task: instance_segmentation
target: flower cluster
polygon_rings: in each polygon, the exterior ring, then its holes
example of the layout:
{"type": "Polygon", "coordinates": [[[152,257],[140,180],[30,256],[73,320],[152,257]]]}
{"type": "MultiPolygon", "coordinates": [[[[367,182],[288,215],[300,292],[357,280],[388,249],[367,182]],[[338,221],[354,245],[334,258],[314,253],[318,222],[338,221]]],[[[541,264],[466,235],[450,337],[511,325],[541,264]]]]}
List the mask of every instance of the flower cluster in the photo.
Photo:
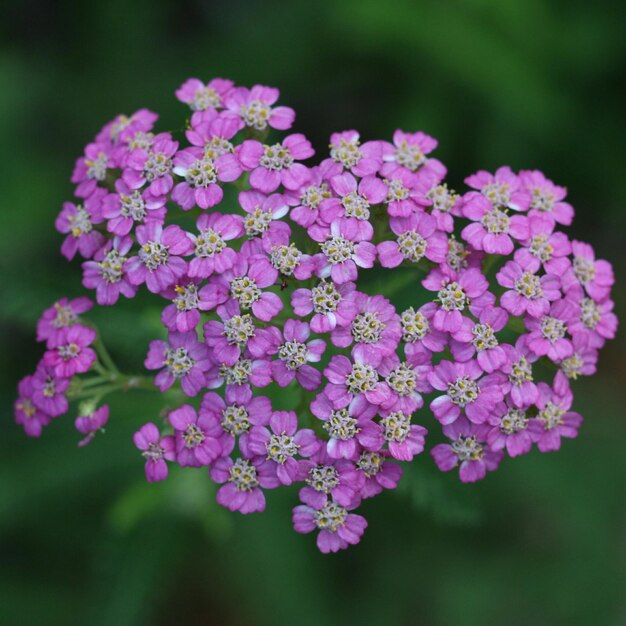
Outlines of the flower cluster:
{"type": "MultiPolygon", "coordinates": [[[[231,510],[248,513],[265,510],[265,491],[298,484],[300,504],[293,509],[293,525],[300,534],[316,531],[319,550],[333,552],[359,542],[368,522],[355,511],[362,501],[397,486],[404,464],[424,451],[428,420],[436,444],[429,450],[440,471],[458,470],[461,482],[474,482],[498,467],[502,457],[557,450],[562,439],[576,436],[583,417],[572,410],[572,380],[595,372],[599,349],[617,332],[611,297],[612,269],[589,245],[569,238],[560,228],[573,222],[573,207],[565,201],[566,191],[537,171],[480,171],[466,178],[467,191],[455,191],[445,182],[446,168],[433,154],[438,141],[422,132],[395,131],[392,141],[362,141],[355,129],[331,135],[329,151],[316,165],[304,164],[315,152],[305,135],[291,132],[295,111],[278,103],[279,90],[265,86],[237,87],[230,81],[189,79],[175,94],[190,110],[185,136],[155,130],[157,115],[145,109],[110,121],[87,147],[74,168],[75,201],[65,203],[55,225],[66,236],[60,251],[66,258],[82,257],[83,283],[101,307],[114,305],[120,297],[133,298],[142,285],[162,301],[163,336],[149,343],[145,364],[161,394],[182,394],[185,401],[162,420],[154,418],[136,431],[134,442],[144,458],[147,481],[165,480],[170,465],[202,467],[219,487],[216,501],[231,510]],[[278,389],[289,387],[294,406],[277,410],[278,389]],[[398,276],[413,304],[407,308],[396,307],[398,276]]],[[[68,409],[68,399],[82,399],[76,426],[88,444],[108,420],[108,407],[99,401],[113,391],[152,386],[150,379],[120,374],[92,327],[81,317],[93,304],[87,299],[61,300],[43,314],[37,336],[48,347],[36,372],[20,381],[15,417],[31,437],[68,409]]]]}

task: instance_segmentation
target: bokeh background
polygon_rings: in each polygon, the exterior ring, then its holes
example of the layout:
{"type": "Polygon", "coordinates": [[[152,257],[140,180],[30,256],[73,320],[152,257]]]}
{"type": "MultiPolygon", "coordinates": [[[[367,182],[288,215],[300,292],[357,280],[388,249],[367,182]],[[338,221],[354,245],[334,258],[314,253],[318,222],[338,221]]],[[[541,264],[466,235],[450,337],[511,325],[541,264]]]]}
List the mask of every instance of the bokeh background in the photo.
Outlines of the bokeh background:
{"type": "MultiPolygon", "coordinates": [[[[139,394],[114,401],[108,434],[80,451],[70,418],[56,421],[39,441],[29,441],[13,423],[12,406],[17,379],[34,368],[42,349],[34,341],[35,322],[43,309],[60,296],[80,294],[80,265],[62,260],[53,220],[72,189],[69,179],[74,160],[104,121],[146,105],[162,114],[162,128],[179,128],[186,111],[172,93],[186,77],[229,77],[241,84],[264,83],[281,87],[283,102],[297,109],[296,127],[323,150],[332,131],[355,127],[367,138],[390,137],[395,128],[426,130],[441,140],[436,154],[448,165],[453,185],[478,168],[540,168],[568,189],[579,214],[569,233],[590,241],[615,264],[618,280],[625,280],[626,111],[624,21],[619,2],[570,0],[338,0],[331,2],[256,0],[207,1],[111,0],[104,2],[26,0],[3,2],[0,11],[0,141],[2,160],[0,227],[0,396],[0,622],[3,626],[58,625],[164,626],[369,625],[469,626],[491,624],[550,626],[611,626],[626,623],[625,414],[624,334],[603,351],[597,377],[577,383],[576,408],[586,416],[581,435],[556,454],[533,454],[504,464],[481,484],[461,487],[454,476],[436,473],[427,455],[418,458],[408,483],[362,506],[371,524],[360,546],[335,556],[318,555],[312,537],[293,534],[290,519],[295,490],[271,493],[266,514],[244,518],[219,509],[204,473],[175,472],[165,484],[147,486],[130,437],[137,425],[159,413],[155,398],[139,394]]],[[[96,317],[117,360],[131,370],[141,365],[148,340],[158,331],[153,312],[129,304],[96,317]]],[[[623,288],[614,294],[624,318],[623,288]]]]}

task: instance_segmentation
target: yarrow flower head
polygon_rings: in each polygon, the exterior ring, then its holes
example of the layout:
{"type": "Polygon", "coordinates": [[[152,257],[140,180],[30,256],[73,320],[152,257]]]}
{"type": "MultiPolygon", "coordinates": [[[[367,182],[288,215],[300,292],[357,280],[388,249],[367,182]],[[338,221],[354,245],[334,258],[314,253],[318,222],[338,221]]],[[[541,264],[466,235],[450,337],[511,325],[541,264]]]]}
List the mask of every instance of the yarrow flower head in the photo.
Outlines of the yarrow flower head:
{"type": "Polygon", "coordinates": [[[160,393],[164,409],[136,427],[133,441],[144,461],[147,482],[165,481],[171,466],[199,468],[217,486],[218,504],[243,515],[266,510],[265,491],[294,484],[293,525],[296,533],[316,533],[319,550],[333,553],[360,542],[368,523],[357,511],[362,501],[397,487],[404,473],[430,460],[444,473],[456,469],[463,484],[481,480],[505,458],[555,450],[579,432],[583,417],[573,409],[576,380],[597,372],[601,347],[616,334],[618,322],[611,293],[615,278],[611,266],[586,243],[571,239],[562,227],[572,224],[574,212],[564,189],[536,170],[480,170],[465,179],[466,189],[450,186],[445,165],[436,158],[437,139],[421,131],[396,130],[388,140],[368,140],[353,129],[331,134],[327,153],[315,164],[312,143],[300,132],[290,132],[296,112],[279,103],[279,89],[258,84],[249,89],[222,78],[189,78],[176,91],[183,117],[177,135],[157,129],[158,114],[145,109],[112,118],[84,148],[73,169],[74,198],[64,203],[54,225],[63,236],[60,253],[69,261],[81,257],[83,283],[100,307],[127,303],[141,332],[118,338],[113,354],[106,349],[103,333],[88,318],[94,303],[88,297],[61,298],[43,312],[37,326],[37,340],[45,344],[41,361],[18,385],[14,421],[35,438],[73,409],[80,446],[110,445],[105,433],[116,421],[107,396],[139,389],[160,393]],[[121,341],[145,355],[146,374],[128,374],[116,364],[121,341]],[[137,346],[152,328],[156,338],[137,346]]]}

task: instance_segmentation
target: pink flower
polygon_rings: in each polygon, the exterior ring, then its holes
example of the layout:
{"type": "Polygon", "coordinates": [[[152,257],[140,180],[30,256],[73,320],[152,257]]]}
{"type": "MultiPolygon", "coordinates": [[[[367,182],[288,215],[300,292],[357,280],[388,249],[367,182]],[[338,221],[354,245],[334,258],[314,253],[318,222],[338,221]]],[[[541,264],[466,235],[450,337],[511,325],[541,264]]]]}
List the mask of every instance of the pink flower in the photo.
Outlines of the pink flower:
{"type": "Polygon", "coordinates": [[[49,367],[40,362],[35,373],[31,378],[32,396],[32,401],[34,405],[44,413],[51,417],[57,417],[66,413],[68,409],[68,401],[65,394],[71,382],[69,378],[63,377],[56,374],[55,368],[49,367]]]}
{"type": "Polygon", "coordinates": [[[98,408],[92,406],[75,420],[75,428],[85,436],[78,444],[79,447],[84,447],[92,441],[98,431],[102,431],[109,418],[109,405],[104,405],[98,408]]]}
{"type": "Polygon", "coordinates": [[[96,338],[96,331],[78,324],[62,329],[62,331],[48,340],[48,349],[43,358],[43,364],[48,367],[54,368],[55,375],[62,378],[69,378],[75,375],[88,371],[96,360],[96,353],[89,347],[96,338]]]}
{"type": "Polygon", "coordinates": [[[546,356],[553,361],[557,362],[572,355],[573,347],[570,339],[566,336],[568,331],[568,323],[575,317],[576,311],[572,303],[566,300],[558,300],[552,304],[546,314],[538,318],[528,317],[524,319],[526,328],[530,331],[527,340],[527,344],[530,350],[538,356],[546,356]]]}
{"type": "Polygon", "coordinates": [[[614,338],[617,330],[618,321],[616,315],[612,312],[614,307],[613,301],[608,299],[598,302],[586,296],[582,287],[577,283],[567,287],[566,297],[575,304],[577,313],[574,319],[570,321],[568,327],[571,335],[584,335],[588,340],[590,345],[599,349],[603,346],[606,340],[614,338]]]}
{"type": "Polygon", "coordinates": [[[175,93],[178,100],[189,105],[191,111],[201,111],[209,109],[218,109],[223,107],[225,99],[234,87],[234,83],[229,80],[218,78],[213,79],[206,84],[196,78],[188,78],[175,93]]]}
{"type": "Polygon", "coordinates": [[[523,189],[531,194],[530,209],[530,215],[544,215],[557,222],[566,226],[571,224],[574,216],[574,210],[570,204],[563,201],[566,196],[567,192],[566,188],[558,186],[545,177],[543,173],[537,170],[520,171],[519,178],[523,189]]]}
{"type": "Polygon", "coordinates": [[[392,457],[398,460],[405,461],[412,461],[414,457],[424,451],[425,439],[428,431],[422,426],[411,424],[411,414],[396,410],[392,411],[384,410],[381,413],[381,424],[383,428],[383,435],[388,445],[389,451],[392,457]]]}
{"type": "Polygon", "coordinates": [[[33,387],[33,376],[26,376],[18,383],[18,397],[14,404],[14,408],[15,422],[23,427],[27,436],[32,437],[39,437],[44,427],[49,424],[52,418],[34,404],[33,399],[34,388],[33,387]]]}
{"type": "Polygon", "coordinates": [[[419,172],[420,177],[437,183],[443,179],[447,172],[446,167],[436,159],[426,157],[438,146],[438,140],[420,131],[413,133],[407,133],[398,129],[393,136],[393,144],[386,142],[382,143],[383,158],[385,162],[383,173],[386,177],[389,173],[397,171],[400,167],[412,172],[419,172]]]}
{"type": "Polygon", "coordinates": [[[155,137],[150,147],[146,149],[142,147],[134,149],[129,155],[126,166],[122,174],[123,180],[130,189],[139,189],[148,183],[148,190],[151,196],[161,196],[168,193],[172,188],[173,184],[172,171],[172,159],[178,148],[178,142],[173,141],[169,133],[162,133],[155,137]]]}
{"type": "Polygon", "coordinates": [[[610,295],[611,288],[614,282],[614,276],[611,264],[605,260],[596,260],[594,251],[591,245],[574,240],[572,244],[573,261],[571,269],[563,276],[563,286],[566,291],[576,282],[583,286],[588,295],[596,301],[602,301],[610,295]]]}
{"type": "Polygon", "coordinates": [[[491,450],[495,451],[506,450],[510,458],[526,454],[530,451],[533,442],[531,434],[528,429],[529,419],[523,409],[503,403],[498,404],[489,420],[489,424],[492,426],[487,435],[487,442],[491,450]]]}
{"type": "Polygon", "coordinates": [[[174,429],[176,442],[176,459],[179,465],[197,467],[209,465],[222,454],[222,448],[218,440],[210,434],[213,425],[211,419],[203,413],[198,414],[192,406],[185,404],[169,413],[168,420],[174,429]]]}
{"type": "Polygon", "coordinates": [[[106,179],[107,175],[107,170],[114,167],[112,156],[112,147],[105,144],[97,142],[86,145],[84,156],[77,160],[71,179],[72,182],[77,184],[75,195],[80,198],[88,198],[99,189],[98,184],[106,179]]]}
{"type": "Polygon", "coordinates": [[[330,158],[323,161],[320,166],[323,176],[328,179],[338,175],[345,171],[349,171],[357,177],[362,177],[375,174],[379,171],[382,165],[382,146],[380,141],[371,141],[361,144],[359,132],[350,130],[339,133],[332,133],[330,140],[330,158]]]}
{"type": "Polygon", "coordinates": [[[307,159],[313,155],[314,151],[309,141],[301,134],[290,134],[282,142],[271,145],[264,145],[255,140],[244,141],[238,152],[238,158],[243,168],[252,172],[249,181],[252,187],[264,193],[272,193],[281,185],[290,190],[299,189],[308,179],[308,172],[307,167],[295,161],[307,159]]]}
{"type": "Polygon", "coordinates": [[[161,321],[166,328],[171,331],[187,332],[195,330],[200,321],[201,312],[209,309],[210,305],[199,290],[199,280],[183,277],[176,285],[164,291],[161,295],[172,300],[172,304],[166,306],[161,315],[161,321]]]}
{"type": "Polygon", "coordinates": [[[315,224],[318,219],[320,206],[323,201],[332,197],[332,192],[330,186],[323,176],[319,167],[308,168],[308,178],[299,189],[288,191],[287,195],[287,199],[292,208],[289,215],[292,221],[304,228],[308,228],[315,224]]]}
{"type": "Polygon", "coordinates": [[[235,88],[225,97],[225,104],[226,108],[241,117],[246,126],[260,131],[265,130],[268,126],[280,130],[288,130],[293,124],[295,117],[294,109],[282,106],[276,107],[271,106],[279,99],[279,89],[260,85],[255,85],[249,90],[245,88],[235,88]]]}
{"type": "Polygon", "coordinates": [[[569,268],[570,263],[567,257],[571,251],[571,245],[567,236],[562,232],[554,232],[554,222],[544,215],[530,215],[528,219],[529,233],[528,239],[523,242],[523,247],[515,251],[514,260],[535,273],[542,266],[548,274],[562,275],[569,268]]]}
{"type": "Polygon", "coordinates": [[[503,166],[498,169],[494,175],[482,170],[466,178],[465,183],[471,187],[480,191],[489,201],[494,208],[509,208],[516,211],[527,211],[530,205],[531,199],[531,195],[524,187],[520,179],[512,171],[509,166],[503,166]]]}
{"type": "Polygon", "coordinates": [[[95,253],[105,242],[104,236],[94,228],[94,224],[102,223],[103,219],[99,211],[95,210],[92,205],[76,205],[70,202],[65,202],[62,210],[55,222],[55,226],[58,231],[67,235],[61,247],[61,252],[68,260],[72,260],[77,252],[84,258],[90,259],[95,253]]]}
{"type": "Polygon", "coordinates": [[[133,439],[135,446],[142,451],[142,456],[146,459],[145,468],[145,474],[148,482],[155,482],[163,480],[167,478],[168,472],[166,461],[174,461],[176,456],[175,451],[175,442],[174,437],[170,436],[161,437],[158,429],[154,423],[150,422],[143,426],[134,434],[133,439]]]}
{"type": "Polygon", "coordinates": [[[361,497],[365,499],[373,497],[380,493],[385,489],[395,489],[397,486],[402,476],[402,467],[388,459],[389,451],[382,450],[377,452],[363,451],[356,461],[356,466],[358,470],[365,478],[365,482],[361,490],[361,497]]]}
{"type": "Polygon", "coordinates": [[[49,308],[44,311],[37,325],[37,341],[48,341],[55,338],[61,333],[63,328],[69,327],[77,323],[79,320],[78,316],[82,313],[86,312],[93,307],[93,303],[88,297],[80,297],[72,300],[63,298],[56,302],[49,308]]]}

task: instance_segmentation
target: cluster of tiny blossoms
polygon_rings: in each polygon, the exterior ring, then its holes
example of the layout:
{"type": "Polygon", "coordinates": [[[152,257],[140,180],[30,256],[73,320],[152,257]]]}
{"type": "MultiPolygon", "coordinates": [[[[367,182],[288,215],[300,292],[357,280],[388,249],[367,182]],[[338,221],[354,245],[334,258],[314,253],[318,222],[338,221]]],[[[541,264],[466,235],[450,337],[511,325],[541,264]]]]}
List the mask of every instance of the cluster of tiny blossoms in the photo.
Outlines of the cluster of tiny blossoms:
{"type": "Polygon", "coordinates": [[[169,464],[205,468],[219,487],[216,501],[234,512],[249,513],[265,510],[265,491],[297,483],[300,502],[292,512],[296,532],[317,532],[317,546],[325,553],[358,543],[368,522],[355,511],[361,502],[397,485],[405,463],[425,450],[427,393],[437,442],[429,452],[441,471],[457,469],[462,482],[474,482],[498,466],[503,457],[558,450],[562,438],[576,437],[582,418],[572,408],[571,380],[595,372],[599,348],[615,334],[617,324],[610,295],[614,277],[609,262],[597,259],[590,245],[571,239],[559,229],[572,223],[574,209],[565,201],[566,191],[537,171],[480,171],[465,179],[469,191],[454,191],[445,183],[446,167],[432,155],[438,141],[422,132],[395,131],[392,141],[363,141],[355,130],[332,134],[328,153],[317,165],[304,164],[315,152],[304,134],[294,133],[268,141],[267,137],[292,128],[294,110],[277,104],[279,90],[265,86],[237,87],[230,81],[189,79],[175,94],[191,110],[184,137],[154,130],[157,115],[144,109],[108,122],[78,160],[72,177],[76,199],[64,204],[55,226],[65,237],[61,250],[66,259],[82,256],[83,286],[94,291],[97,305],[110,306],[144,287],[163,301],[164,338],[151,341],[144,365],[156,378],[121,375],[85,314],[94,304],[88,298],[62,299],[42,314],[37,339],[46,342],[46,351],[35,373],[20,382],[15,416],[28,435],[39,436],[43,426],[68,410],[68,398],[80,401],[76,426],[88,444],[107,422],[109,410],[100,400],[112,391],[155,387],[166,396],[177,392],[179,407],[139,428],[133,439],[144,458],[147,481],[165,480],[169,464]],[[403,297],[416,295],[416,305],[399,311],[386,293],[366,294],[367,270],[375,267],[392,285],[399,272],[411,271],[403,297]],[[269,386],[296,389],[293,410],[274,409],[269,386]]]}

